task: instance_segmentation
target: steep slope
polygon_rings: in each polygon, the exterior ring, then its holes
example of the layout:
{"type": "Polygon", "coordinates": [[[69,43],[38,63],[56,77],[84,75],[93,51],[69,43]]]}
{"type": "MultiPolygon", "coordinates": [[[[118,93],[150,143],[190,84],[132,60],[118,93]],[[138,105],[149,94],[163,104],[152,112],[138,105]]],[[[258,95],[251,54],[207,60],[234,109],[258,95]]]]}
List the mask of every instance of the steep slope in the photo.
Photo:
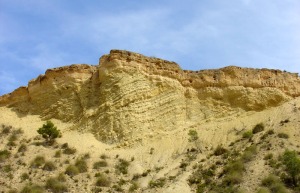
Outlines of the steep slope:
{"type": "Polygon", "coordinates": [[[182,70],[176,63],[154,58],[148,57],[135,53],[117,50],[112,50],[109,55],[105,55],[100,58],[99,66],[75,65],[47,70],[45,74],[29,82],[28,87],[22,87],[11,93],[0,98],[0,106],[13,107],[16,111],[28,114],[36,114],[46,119],[54,118],[65,121],[74,123],[77,130],[91,131],[101,140],[108,143],[123,142],[129,143],[140,138],[141,133],[152,133],[158,131],[170,131],[181,128],[185,128],[198,123],[205,119],[216,117],[223,117],[229,114],[245,111],[260,111],[283,103],[300,94],[300,82],[298,75],[277,70],[240,68],[232,66],[216,70],[204,70],[195,72],[182,70]]]}

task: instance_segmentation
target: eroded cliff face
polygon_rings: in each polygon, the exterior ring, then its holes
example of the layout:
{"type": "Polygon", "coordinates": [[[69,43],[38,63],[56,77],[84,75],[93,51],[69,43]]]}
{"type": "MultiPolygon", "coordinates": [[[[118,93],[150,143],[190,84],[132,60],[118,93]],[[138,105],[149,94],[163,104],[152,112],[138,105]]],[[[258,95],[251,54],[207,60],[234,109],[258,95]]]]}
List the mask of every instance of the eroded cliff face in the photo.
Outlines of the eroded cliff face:
{"type": "Polygon", "coordinates": [[[74,65],[47,70],[45,74],[29,82],[28,87],[22,87],[7,95],[0,97],[0,106],[6,105],[22,113],[38,114],[47,119],[54,118],[75,123],[75,128],[80,130],[91,131],[101,140],[109,143],[139,140],[139,133],[146,133],[150,136],[158,131],[169,131],[186,128],[196,125],[207,118],[227,116],[234,113],[249,111],[260,111],[275,106],[300,95],[300,81],[298,75],[277,70],[243,68],[231,66],[216,70],[187,71],[183,70],[175,63],[126,51],[112,50],[109,55],[105,55],[100,58],[99,66],[82,65],[74,65]]]}

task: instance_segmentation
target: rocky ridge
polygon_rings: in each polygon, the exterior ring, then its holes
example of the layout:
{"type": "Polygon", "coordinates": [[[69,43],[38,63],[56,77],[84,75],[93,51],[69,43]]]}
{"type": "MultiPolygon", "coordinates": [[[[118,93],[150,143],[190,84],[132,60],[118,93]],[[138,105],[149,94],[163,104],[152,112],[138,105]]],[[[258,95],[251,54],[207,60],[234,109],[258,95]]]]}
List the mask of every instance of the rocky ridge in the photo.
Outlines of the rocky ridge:
{"type": "Polygon", "coordinates": [[[278,70],[243,68],[232,66],[214,70],[189,71],[183,70],[176,63],[131,52],[118,50],[112,50],[110,54],[102,56],[99,61],[99,66],[94,66],[83,64],[74,65],[51,69],[47,70],[45,74],[29,82],[28,87],[22,87],[9,94],[0,97],[0,106],[8,106],[21,113],[39,115],[45,119],[55,118],[61,120],[74,123],[74,129],[93,132],[101,141],[109,143],[120,142],[128,143],[139,140],[139,133],[148,133],[150,137],[157,131],[172,131],[199,125],[203,120],[207,120],[212,117],[222,117],[247,111],[259,111],[279,105],[300,95],[300,81],[298,74],[285,72],[278,70]]]}

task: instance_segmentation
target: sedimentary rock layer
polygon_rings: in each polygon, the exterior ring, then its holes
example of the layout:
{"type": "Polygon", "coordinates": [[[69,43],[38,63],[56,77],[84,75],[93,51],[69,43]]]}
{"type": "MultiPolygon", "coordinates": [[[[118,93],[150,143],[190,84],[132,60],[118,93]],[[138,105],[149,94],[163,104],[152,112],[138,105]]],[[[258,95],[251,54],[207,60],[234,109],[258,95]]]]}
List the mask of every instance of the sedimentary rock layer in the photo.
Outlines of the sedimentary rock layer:
{"type": "Polygon", "coordinates": [[[131,52],[118,50],[112,50],[110,54],[100,57],[99,66],[94,66],[83,64],[74,65],[51,69],[46,71],[45,75],[41,75],[36,79],[30,81],[27,87],[22,87],[9,94],[0,97],[0,106],[6,105],[22,113],[39,114],[45,119],[56,118],[61,120],[74,122],[77,129],[93,131],[100,140],[110,143],[129,140],[137,137],[140,132],[154,132],[158,130],[171,130],[184,128],[197,123],[202,120],[212,117],[218,117],[242,111],[259,111],[279,104],[292,98],[300,95],[300,81],[298,75],[278,70],[243,68],[232,66],[214,70],[187,71],[182,69],[176,63],[131,52]]]}

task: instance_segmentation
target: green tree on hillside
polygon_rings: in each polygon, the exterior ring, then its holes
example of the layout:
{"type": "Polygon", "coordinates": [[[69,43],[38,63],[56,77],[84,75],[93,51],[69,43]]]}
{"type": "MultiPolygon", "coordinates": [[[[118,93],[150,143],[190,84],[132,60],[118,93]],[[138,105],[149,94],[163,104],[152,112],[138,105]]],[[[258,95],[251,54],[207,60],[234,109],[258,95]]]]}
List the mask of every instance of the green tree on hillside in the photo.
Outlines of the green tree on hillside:
{"type": "Polygon", "coordinates": [[[42,127],[37,130],[37,132],[41,135],[43,135],[41,136],[47,140],[45,141],[49,144],[52,144],[56,138],[60,136],[60,132],[54,125],[51,121],[47,121],[42,127]]]}
{"type": "Polygon", "coordinates": [[[283,155],[282,160],[283,164],[285,165],[285,169],[288,174],[291,178],[293,185],[296,187],[298,184],[297,180],[300,173],[300,159],[298,157],[296,152],[294,151],[292,151],[286,150],[283,155]]]}

